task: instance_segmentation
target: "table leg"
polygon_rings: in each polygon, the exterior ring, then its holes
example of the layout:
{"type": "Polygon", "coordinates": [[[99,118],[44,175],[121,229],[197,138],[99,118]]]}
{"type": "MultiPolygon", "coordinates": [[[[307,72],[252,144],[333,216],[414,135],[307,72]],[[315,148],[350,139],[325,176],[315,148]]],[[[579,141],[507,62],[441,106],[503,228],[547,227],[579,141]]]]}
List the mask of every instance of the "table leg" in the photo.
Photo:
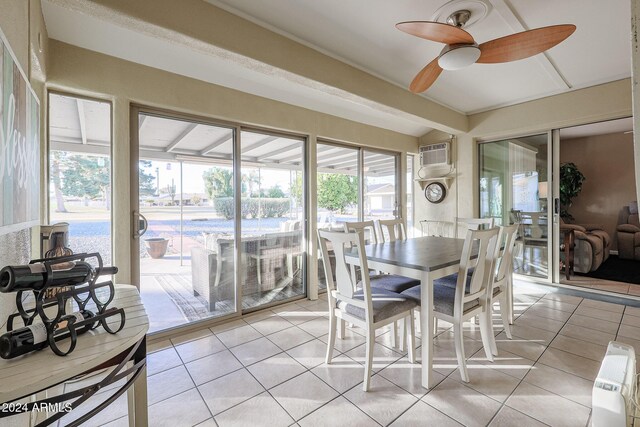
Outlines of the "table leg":
{"type": "Polygon", "coordinates": [[[129,425],[132,427],[148,427],[148,421],[147,390],[147,370],[145,365],[140,374],[136,380],[127,391],[128,397],[128,405],[129,425]]]}
{"type": "Polygon", "coordinates": [[[421,285],[421,310],[420,317],[421,321],[422,369],[422,386],[428,389],[432,387],[433,379],[432,371],[433,365],[433,341],[434,337],[433,324],[433,283],[429,273],[425,271],[422,275],[421,285]]]}

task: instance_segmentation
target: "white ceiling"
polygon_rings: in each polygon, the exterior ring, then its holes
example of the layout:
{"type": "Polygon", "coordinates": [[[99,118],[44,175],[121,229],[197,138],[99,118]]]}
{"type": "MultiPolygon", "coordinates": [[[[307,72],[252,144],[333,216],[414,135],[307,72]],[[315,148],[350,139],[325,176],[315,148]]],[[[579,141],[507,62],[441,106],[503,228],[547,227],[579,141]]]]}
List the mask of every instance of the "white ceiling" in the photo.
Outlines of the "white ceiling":
{"type": "MultiPolygon", "coordinates": [[[[544,54],[517,62],[493,65],[475,64],[464,70],[444,72],[424,96],[464,113],[478,112],[623,78],[630,76],[630,0],[486,0],[493,6],[486,18],[468,29],[479,43],[526,29],[562,23],[575,23],[578,29],[568,40],[544,54]]],[[[393,83],[406,87],[418,70],[439,53],[442,45],[413,37],[395,29],[395,23],[406,20],[428,20],[446,0],[205,0],[211,3],[299,41],[393,83]]],[[[81,13],[44,0],[42,4],[49,36],[54,39],[123,59],[280,101],[419,137],[431,130],[426,121],[414,116],[406,117],[371,108],[275,75],[268,75],[233,62],[144,34],[135,28],[124,28],[85,13],[81,13]]]]}
{"type": "Polygon", "coordinates": [[[633,121],[631,117],[621,119],[602,122],[568,128],[562,129],[560,131],[560,138],[563,140],[592,136],[614,134],[624,134],[632,131],[633,127],[633,121]]]}
{"type": "MultiPolygon", "coordinates": [[[[445,72],[426,93],[427,97],[465,113],[473,113],[542,97],[574,89],[630,77],[630,4],[628,0],[487,0],[493,7],[485,19],[468,28],[478,43],[528,29],[557,24],[570,23],[577,25],[577,30],[569,39],[542,55],[512,63],[495,65],[477,64],[462,70],[445,72]]],[[[406,87],[421,68],[438,55],[443,45],[414,37],[398,31],[394,26],[397,22],[409,20],[430,20],[436,10],[447,2],[443,0],[260,0],[205,0],[213,4],[289,36],[383,78],[406,87]]]]}
{"type": "Polygon", "coordinates": [[[239,63],[191,49],[185,45],[152,37],[134,27],[124,28],[86,13],[82,13],[45,0],[42,5],[49,38],[122,59],[275,100],[410,135],[417,136],[423,135],[431,130],[427,121],[416,116],[400,116],[381,109],[369,108],[339,95],[323,92],[301,82],[284,79],[274,73],[267,74],[239,63]]]}

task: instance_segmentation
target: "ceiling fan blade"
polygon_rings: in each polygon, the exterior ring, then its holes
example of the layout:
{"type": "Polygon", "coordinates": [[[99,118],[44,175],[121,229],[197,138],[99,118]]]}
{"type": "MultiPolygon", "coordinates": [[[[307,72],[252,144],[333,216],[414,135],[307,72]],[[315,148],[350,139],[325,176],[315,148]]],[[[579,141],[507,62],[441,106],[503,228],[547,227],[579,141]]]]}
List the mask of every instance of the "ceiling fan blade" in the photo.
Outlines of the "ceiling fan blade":
{"type": "Polygon", "coordinates": [[[571,24],[557,25],[539,28],[514,34],[486,42],[479,45],[482,54],[476,63],[498,63],[509,62],[527,58],[545,51],[553,47],[566,39],[576,30],[576,26],[571,24]]]}
{"type": "Polygon", "coordinates": [[[413,80],[409,87],[410,91],[414,93],[420,93],[426,91],[435,81],[439,76],[443,70],[438,63],[438,57],[424,67],[416,76],[413,80]]]}
{"type": "Polygon", "coordinates": [[[446,44],[474,43],[474,39],[469,33],[462,29],[451,25],[437,22],[427,21],[409,21],[396,24],[396,28],[406,33],[425,39],[446,44]]]}

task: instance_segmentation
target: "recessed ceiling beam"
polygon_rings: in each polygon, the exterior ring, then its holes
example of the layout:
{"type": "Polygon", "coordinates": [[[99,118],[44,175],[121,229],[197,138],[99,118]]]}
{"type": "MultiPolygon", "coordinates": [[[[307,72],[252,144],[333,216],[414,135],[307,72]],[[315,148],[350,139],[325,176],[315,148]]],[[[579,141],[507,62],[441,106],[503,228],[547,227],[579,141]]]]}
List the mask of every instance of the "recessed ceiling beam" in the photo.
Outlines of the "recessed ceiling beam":
{"type": "Polygon", "coordinates": [[[165,151],[170,152],[182,141],[192,132],[200,125],[196,123],[189,123],[185,129],[165,148],[165,151]]]}
{"type": "Polygon", "coordinates": [[[212,143],[199,152],[199,155],[204,155],[227,142],[232,140],[232,134],[227,134],[229,135],[224,135],[221,137],[217,139],[212,143]]]}
{"type": "MultiPolygon", "coordinates": [[[[517,13],[508,0],[491,0],[492,4],[508,25],[513,31],[515,33],[529,30],[529,28],[525,25],[523,20],[517,13]]],[[[560,71],[558,67],[553,61],[547,52],[543,52],[543,55],[535,55],[534,57],[545,70],[549,76],[560,89],[570,89],[572,86],[560,71]]]]}
{"type": "Polygon", "coordinates": [[[79,121],[80,133],[83,146],[87,144],[86,125],[86,118],[84,110],[83,100],[78,98],[77,97],[76,102],[79,121]]]}

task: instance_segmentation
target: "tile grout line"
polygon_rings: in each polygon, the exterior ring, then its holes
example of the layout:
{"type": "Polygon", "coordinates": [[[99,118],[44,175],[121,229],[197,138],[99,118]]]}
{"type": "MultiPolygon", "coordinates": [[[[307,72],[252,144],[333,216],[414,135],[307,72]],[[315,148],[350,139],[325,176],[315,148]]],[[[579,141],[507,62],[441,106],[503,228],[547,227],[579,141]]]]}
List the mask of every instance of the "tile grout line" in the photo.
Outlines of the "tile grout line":
{"type": "MultiPolygon", "coordinates": [[[[502,403],[500,408],[494,415],[491,419],[488,424],[492,422],[500,411],[506,406],[516,411],[521,412],[516,409],[511,407],[512,406],[507,405],[507,402],[520,385],[524,382],[528,384],[525,380],[526,377],[531,371],[534,367],[539,361],[550,346],[553,341],[560,333],[560,332],[568,322],[570,317],[564,322],[562,329],[561,327],[554,336],[554,338],[549,341],[549,345],[547,345],[544,351],[538,357],[534,362],[534,363],[525,375],[520,380],[516,386],[506,399],[502,403]]],[[[545,294],[539,299],[534,303],[529,306],[518,318],[520,317],[534,305],[547,295],[549,293],[545,294]]],[[[576,307],[571,313],[572,316],[578,309],[584,300],[584,297],[576,307]]],[[[524,414],[544,424],[547,424],[540,420],[527,414],[524,414]]],[[[555,395],[557,394],[543,388],[542,389],[547,391],[555,395]]],[[[590,418],[591,408],[587,408],[589,409],[589,415],[588,419],[590,418]]],[[[516,320],[514,319],[514,325],[516,320]]],[[[572,402],[572,400],[566,399],[572,402]]],[[[557,369],[559,368],[551,367],[557,369]]],[[[531,384],[536,387],[536,385],[531,384]]],[[[563,397],[558,395],[556,396],[563,397]]]]}

